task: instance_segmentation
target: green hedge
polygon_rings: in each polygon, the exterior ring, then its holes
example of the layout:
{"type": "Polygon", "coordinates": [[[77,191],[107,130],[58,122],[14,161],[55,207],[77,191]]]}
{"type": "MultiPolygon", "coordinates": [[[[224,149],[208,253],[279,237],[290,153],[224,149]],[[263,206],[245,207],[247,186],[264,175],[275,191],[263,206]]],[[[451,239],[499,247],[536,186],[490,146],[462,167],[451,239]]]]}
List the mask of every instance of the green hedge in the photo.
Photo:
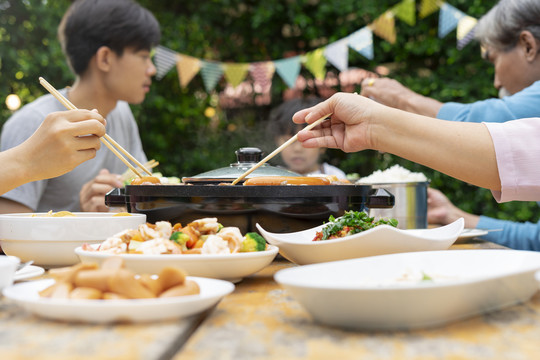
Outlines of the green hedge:
{"type": "MultiPolygon", "coordinates": [[[[318,0],[279,0],[251,1],[229,0],[184,1],[160,1],[140,0],[141,4],[153,12],[162,26],[162,44],[179,52],[210,60],[241,62],[280,59],[291,53],[303,53],[340,39],[365,26],[399,1],[318,0]]],[[[188,176],[227,165],[235,160],[234,150],[242,146],[260,146],[268,152],[274,147],[264,136],[265,122],[271,105],[228,110],[219,108],[217,93],[206,94],[200,76],[196,76],[186,89],[180,89],[176,70],[172,69],[161,81],[155,81],[151,91],[142,105],[132,107],[139,124],[144,146],[149,157],[161,161],[160,170],[168,176],[188,176]],[[213,106],[217,111],[215,118],[205,117],[205,110],[213,106]]],[[[375,58],[371,61],[350,50],[349,66],[373,70],[377,65],[386,64],[392,71],[390,75],[419,93],[445,101],[469,102],[497,95],[493,85],[493,67],[480,59],[478,44],[472,43],[460,51],[456,47],[455,31],[440,40],[437,35],[438,16],[438,12],[419,20],[414,27],[396,19],[397,42],[393,45],[375,36],[374,41],[375,58]]],[[[56,38],[56,28],[62,15],[70,2],[66,0],[47,1],[39,0],[6,0],[0,3],[0,92],[2,100],[9,93],[17,93],[26,104],[44,93],[36,78],[42,75],[58,88],[73,82],[56,38]]],[[[424,171],[432,181],[433,186],[441,189],[466,210],[502,218],[537,221],[539,214],[536,203],[520,203],[496,204],[489,191],[470,186],[434,171],[390,155],[367,151],[355,154],[346,154],[333,150],[327,152],[327,159],[349,173],[358,173],[363,176],[396,163],[415,171],[424,171]]],[[[477,19],[495,4],[496,0],[449,0],[451,4],[477,19]]],[[[272,88],[272,105],[278,104],[286,86],[276,74],[272,88]]],[[[0,124],[11,115],[2,101],[0,124]]],[[[313,78],[304,68],[301,73],[308,78],[313,78]]],[[[224,88],[221,82],[216,89],[224,88]]],[[[305,92],[317,92],[310,88],[305,92]]]]}

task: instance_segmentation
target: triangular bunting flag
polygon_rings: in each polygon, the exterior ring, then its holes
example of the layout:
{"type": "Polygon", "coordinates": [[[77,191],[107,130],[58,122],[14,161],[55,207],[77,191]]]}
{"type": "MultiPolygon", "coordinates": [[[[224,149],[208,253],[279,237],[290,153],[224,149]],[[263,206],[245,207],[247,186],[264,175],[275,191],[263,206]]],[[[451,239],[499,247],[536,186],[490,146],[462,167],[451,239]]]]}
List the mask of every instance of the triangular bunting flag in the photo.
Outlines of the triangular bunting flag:
{"type": "Polygon", "coordinates": [[[199,71],[201,67],[201,62],[199,59],[186,55],[180,54],[178,58],[179,58],[176,64],[180,83],[181,87],[185,88],[193,78],[199,71]]]}
{"type": "Polygon", "coordinates": [[[405,22],[410,26],[414,26],[416,22],[416,15],[415,0],[403,0],[392,8],[392,12],[401,20],[405,22]]]}
{"type": "Polygon", "coordinates": [[[177,53],[167,48],[162,46],[157,46],[155,54],[153,60],[156,66],[156,79],[160,80],[170,71],[172,67],[174,67],[177,61],[177,53]]]}
{"type": "Polygon", "coordinates": [[[324,48],[320,48],[305,54],[305,65],[308,70],[314,75],[316,79],[320,80],[324,80],[326,73],[325,67],[327,62],[326,58],[324,56],[324,48]]]}
{"type": "Polygon", "coordinates": [[[280,76],[289,88],[294,88],[297,79],[301,69],[301,60],[300,56],[294,56],[296,57],[282,59],[274,61],[274,63],[276,70],[280,76]]]}
{"type": "Polygon", "coordinates": [[[457,27],[458,23],[462,18],[466,16],[464,13],[452,6],[446,3],[443,3],[440,8],[439,19],[438,36],[441,38],[445,37],[446,35],[457,27]]]}
{"type": "Polygon", "coordinates": [[[344,38],[328,45],[324,51],[324,55],[329,62],[333,65],[340,71],[347,70],[348,66],[348,39],[344,38]]]}
{"type": "Polygon", "coordinates": [[[368,27],[364,27],[356,32],[349,36],[348,40],[349,47],[355,50],[368,59],[372,60],[374,56],[373,51],[373,36],[372,32],[368,27]]]}
{"type": "Polygon", "coordinates": [[[256,62],[251,64],[250,70],[250,74],[254,82],[253,86],[256,93],[263,93],[268,90],[271,85],[273,75],[275,71],[275,67],[272,62],[268,61],[269,62],[256,62]]]}
{"type": "Polygon", "coordinates": [[[201,73],[206,91],[209,92],[213,90],[222,76],[223,74],[223,69],[221,63],[204,61],[202,61],[201,73]]]}
{"type": "Polygon", "coordinates": [[[225,77],[228,83],[232,85],[234,88],[240,84],[246,77],[249,69],[249,63],[226,63],[223,65],[225,77]]]}
{"type": "Polygon", "coordinates": [[[435,12],[439,9],[440,4],[439,0],[422,0],[421,3],[420,9],[419,16],[421,19],[435,12]]]}
{"type": "Polygon", "coordinates": [[[470,16],[466,16],[460,20],[457,26],[457,48],[460,50],[464,48],[474,37],[474,29],[478,21],[478,20],[470,16]]]}
{"type": "Polygon", "coordinates": [[[396,40],[395,24],[395,20],[391,11],[387,11],[376,19],[370,26],[375,34],[393,44],[396,40]]]}

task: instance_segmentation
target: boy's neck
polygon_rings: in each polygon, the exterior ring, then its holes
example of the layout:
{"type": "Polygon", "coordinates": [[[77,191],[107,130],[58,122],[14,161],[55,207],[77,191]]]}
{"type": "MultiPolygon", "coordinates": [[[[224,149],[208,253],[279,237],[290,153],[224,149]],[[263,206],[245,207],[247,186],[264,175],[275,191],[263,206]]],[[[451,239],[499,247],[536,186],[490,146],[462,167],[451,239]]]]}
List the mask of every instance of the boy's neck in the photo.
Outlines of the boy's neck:
{"type": "Polygon", "coordinates": [[[79,109],[89,109],[87,110],[97,109],[99,113],[105,118],[116,107],[118,99],[115,98],[108,94],[104,86],[98,81],[91,77],[83,78],[85,77],[77,77],[72,87],[67,90],[68,99],[79,109]]]}

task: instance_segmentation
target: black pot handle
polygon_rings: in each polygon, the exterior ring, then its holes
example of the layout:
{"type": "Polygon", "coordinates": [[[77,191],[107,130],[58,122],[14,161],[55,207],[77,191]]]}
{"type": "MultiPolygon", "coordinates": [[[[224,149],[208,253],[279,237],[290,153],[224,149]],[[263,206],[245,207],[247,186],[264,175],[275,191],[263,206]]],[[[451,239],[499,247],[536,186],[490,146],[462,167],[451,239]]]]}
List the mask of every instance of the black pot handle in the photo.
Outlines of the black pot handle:
{"type": "Polygon", "coordinates": [[[395,204],[395,199],[394,195],[387,191],[386,189],[379,188],[377,189],[372,189],[366,203],[366,207],[371,208],[392,208],[395,204]]]}
{"type": "Polygon", "coordinates": [[[123,188],[114,188],[105,195],[105,202],[106,206],[111,207],[122,207],[126,206],[126,196],[123,188]]]}

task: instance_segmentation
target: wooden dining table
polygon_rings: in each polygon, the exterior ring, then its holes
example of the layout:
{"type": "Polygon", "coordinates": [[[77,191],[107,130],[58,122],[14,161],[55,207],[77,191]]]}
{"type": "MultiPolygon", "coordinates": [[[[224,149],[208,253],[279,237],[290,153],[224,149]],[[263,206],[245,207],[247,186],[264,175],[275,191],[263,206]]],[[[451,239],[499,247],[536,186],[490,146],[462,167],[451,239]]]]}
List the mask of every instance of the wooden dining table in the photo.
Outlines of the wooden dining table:
{"type": "MultiPolygon", "coordinates": [[[[317,324],[296,300],[274,281],[273,276],[277,271],[296,265],[279,256],[268,267],[236,284],[235,290],[214,307],[202,313],[187,318],[152,323],[134,324],[121,323],[102,325],[45,320],[30,314],[3,298],[0,302],[0,359],[64,360],[91,359],[146,359],[195,359],[200,360],[231,359],[417,359],[520,359],[527,360],[540,358],[540,291],[529,301],[500,310],[433,328],[407,331],[353,331],[317,324]]],[[[491,249],[504,252],[504,247],[476,239],[471,239],[464,243],[454,244],[450,249],[491,249]]]]}

